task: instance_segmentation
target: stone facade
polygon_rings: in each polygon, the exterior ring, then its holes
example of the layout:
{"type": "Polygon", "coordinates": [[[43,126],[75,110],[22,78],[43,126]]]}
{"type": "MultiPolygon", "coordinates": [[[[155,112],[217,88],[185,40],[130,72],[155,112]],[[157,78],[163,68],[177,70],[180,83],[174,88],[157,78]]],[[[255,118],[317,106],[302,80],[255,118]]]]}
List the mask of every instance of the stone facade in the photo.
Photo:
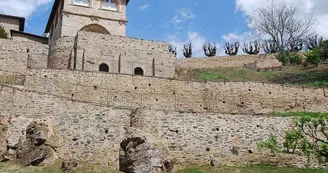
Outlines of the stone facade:
{"type": "Polygon", "coordinates": [[[2,25],[7,33],[8,33],[8,37],[10,37],[10,30],[21,31],[25,30],[24,29],[24,25],[25,19],[21,17],[12,16],[0,14],[0,25],[2,25]]]}
{"type": "Polygon", "coordinates": [[[256,83],[248,83],[238,82],[222,83],[210,82],[204,83],[183,81],[153,77],[146,77],[117,74],[97,73],[78,71],[52,70],[29,70],[26,79],[25,88],[42,92],[51,93],[73,99],[106,106],[121,107],[132,109],[140,107],[146,107],[158,110],[172,110],[188,112],[216,112],[225,113],[260,114],[281,111],[299,111],[328,112],[328,97],[326,89],[318,88],[287,87],[279,85],[256,83]]]}
{"type": "Polygon", "coordinates": [[[47,63],[48,45],[46,44],[42,44],[38,42],[22,40],[14,40],[0,39],[0,69],[3,71],[15,72],[20,73],[25,73],[28,68],[45,68],[47,67],[47,63]]]}
{"type": "MultiPolygon", "coordinates": [[[[281,134],[291,127],[292,118],[286,118],[224,114],[212,113],[187,113],[171,111],[142,110],[134,111],[123,109],[114,109],[81,102],[73,101],[69,99],[48,94],[41,93],[9,87],[2,86],[0,92],[0,102],[2,106],[0,108],[0,115],[1,119],[8,119],[9,125],[7,131],[9,137],[8,141],[8,145],[13,146],[17,143],[19,139],[25,136],[25,129],[33,122],[41,122],[49,127],[50,131],[57,140],[58,147],[57,152],[58,158],[72,158],[81,161],[95,163],[100,163],[118,168],[120,144],[125,138],[127,133],[126,129],[133,126],[138,131],[142,131],[147,139],[164,148],[166,152],[180,164],[200,164],[209,163],[210,159],[214,159],[225,165],[242,165],[254,163],[260,154],[256,146],[257,142],[265,140],[272,134],[281,134]],[[231,151],[236,149],[238,147],[238,154],[231,151]]],[[[290,159],[282,164],[290,166],[304,167],[305,164],[314,167],[319,165],[315,162],[308,163],[306,158],[298,156],[288,157],[290,159]]]]}

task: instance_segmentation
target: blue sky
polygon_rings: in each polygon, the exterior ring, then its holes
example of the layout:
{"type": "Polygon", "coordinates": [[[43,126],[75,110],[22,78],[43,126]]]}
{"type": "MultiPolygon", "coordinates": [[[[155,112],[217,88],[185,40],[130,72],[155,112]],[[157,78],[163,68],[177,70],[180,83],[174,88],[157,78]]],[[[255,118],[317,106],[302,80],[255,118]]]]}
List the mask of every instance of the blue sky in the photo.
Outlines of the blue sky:
{"type": "MultiPolygon", "coordinates": [[[[128,20],[127,31],[127,36],[132,37],[165,41],[171,43],[178,47],[179,56],[181,57],[182,45],[192,41],[194,48],[194,56],[204,56],[201,46],[205,42],[215,42],[219,48],[218,55],[224,55],[224,43],[228,41],[234,41],[247,42],[252,40],[249,30],[246,23],[247,17],[251,15],[255,8],[262,4],[266,0],[131,0],[127,8],[127,16],[128,20]]],[[[53,4],[53,0],[0,0],[0,13],[26,17],[26,24],[25,31],[28,32],[41,35],[43,32],[46,24],[53,4]]],[[[328,37],[328,12],[326,8],[328,5],[328,0],[275,0],[295,4],[301,4],[299,12],[300,16],[306,14],[315,8],[314,16],[317,21],[317,29],[319,34],[328,37]]]]}

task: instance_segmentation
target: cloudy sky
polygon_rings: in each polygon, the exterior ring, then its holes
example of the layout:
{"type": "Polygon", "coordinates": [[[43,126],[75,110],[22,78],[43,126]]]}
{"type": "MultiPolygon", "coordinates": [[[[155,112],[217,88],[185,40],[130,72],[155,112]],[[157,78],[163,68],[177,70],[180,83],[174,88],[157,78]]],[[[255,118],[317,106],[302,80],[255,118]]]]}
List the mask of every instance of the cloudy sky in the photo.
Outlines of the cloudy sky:
{"type": "MultiPolygon", "coordinates": [[[[192,42],[194,46],[194,56],[204,56],[201,47],[204,42],[214,42],[220,47],[218,54],[224,55],[223,46],[226,41],[247,41],[252,40],[247,24],[247,17],[252,14],[253,10],[263,4],[263,0],[131,0],[128,7],[127,15],[129,22],[127,28],[127,35],[133,37],[166,41],[172,43],[177,46],[181,56],[182,45],[188,42],[192,42]]],[[[2,13],[26,17],[26,32],[30,32],[36,34],[42,34],[44,30],[54,0],[0,0],[0,13],[2,13]]],[[[328,38],[328,0],[276,0],[279,1],[284,1],[291,4],[295,4],[299,6],[300,10],[298,15],[301,17],[305,16],[310,12],[314,12],[314,16],[317,24],[315,27],[318,33],[328,38]]]]}

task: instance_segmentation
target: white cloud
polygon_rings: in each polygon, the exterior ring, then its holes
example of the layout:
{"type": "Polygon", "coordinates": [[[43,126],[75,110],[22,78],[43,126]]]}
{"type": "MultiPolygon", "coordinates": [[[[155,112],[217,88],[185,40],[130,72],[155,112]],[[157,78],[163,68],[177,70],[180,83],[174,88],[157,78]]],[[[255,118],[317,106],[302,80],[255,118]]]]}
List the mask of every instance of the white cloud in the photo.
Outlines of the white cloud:
{"type": "Polygon", "coordinates": [[[53,1],[54,0],[1,0],[0,3],[0,13],[5,14],[17,16],[28,17],[40,7],[44,5],[46,5],[53,1]]]}
{"type": "MultiPolygon", "coordinates": [[[[207,39],[203,36],[201,35],[197,32],[189,31],[188,34],[188,36],[186,40],[182,40],[177,37],[177,35],[169,35],[168,37],[169,43],[177,47],[177,53],[178,53],[177,57],[179,58],[183,58],[183,46],[191,42],[193,47],[193,57],[205,57],[202,47],[203,47],[203,44],[207,42],[207,39]]],[[[219,44],[216,44],[218,51],[217,55],[224,55],[222,54],[223,52],[219,44]]]]}
{"type": "Polygon", "coordinates": [[[177,11],[176,10],[176,14],[172,19],[172,23],[174,23],[176,25],[180,23],[185,22],[186,20],[195,18],[196,16],[193,12],[192,10],[186,8],[182,8],[184,9],[181,9],[177,11]]]}
{"type": "MultiPolygon", "coordinates": [[[[316,32],[325,37],[328,37],[327,25],[328,17],[328,12],[327,8],[328,4],[328,0],[275,0],[278,2],[285,2],[288,4],[293,4],[299,6],[299,10],[298,17],[302,18],[308,16],[308,12],[309,13],[313,11],[314,13],[314,19],[316,19],[316,32]]],[[[246,17],[251,16],[256,8],[258,8],[263,5],[266,0],[236,0],[236,8],[238,11],[242,11],[246,17]]]]}
{"type": "Polygon", "coordinates": [[[149,5],[147,4],[143,4],[145,5],[142,5],[138,7],[138,11],[141,11],[142,12],[148,9],[149,5]]]}

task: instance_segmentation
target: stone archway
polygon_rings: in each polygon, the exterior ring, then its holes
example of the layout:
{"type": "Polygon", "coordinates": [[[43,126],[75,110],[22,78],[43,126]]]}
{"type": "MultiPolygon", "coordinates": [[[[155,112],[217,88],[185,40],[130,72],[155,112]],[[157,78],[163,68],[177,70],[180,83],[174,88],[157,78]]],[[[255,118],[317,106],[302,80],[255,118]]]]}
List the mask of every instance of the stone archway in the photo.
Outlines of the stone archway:
{"type": "Polygon", "coordinates": [[[106,63],[102,63],[101,65],[100,63],[99,70],[101,72],[109,72],[109,67],[106,63]]]}
{"type": "Polygon", "coordinates": [[[143,77],[144,73],[144,70],[142,68],[138,67],[134,69],[134,75],[142,75],[143,77]]]}
{"type": "Polygon", "coordinates": [[[87,25],[80,29],[80,31],[84,31],[93,32],[105,34],[110,34],[110,32],[104,27],[98,24],[89,24],[91,25],[87,25]]]}

